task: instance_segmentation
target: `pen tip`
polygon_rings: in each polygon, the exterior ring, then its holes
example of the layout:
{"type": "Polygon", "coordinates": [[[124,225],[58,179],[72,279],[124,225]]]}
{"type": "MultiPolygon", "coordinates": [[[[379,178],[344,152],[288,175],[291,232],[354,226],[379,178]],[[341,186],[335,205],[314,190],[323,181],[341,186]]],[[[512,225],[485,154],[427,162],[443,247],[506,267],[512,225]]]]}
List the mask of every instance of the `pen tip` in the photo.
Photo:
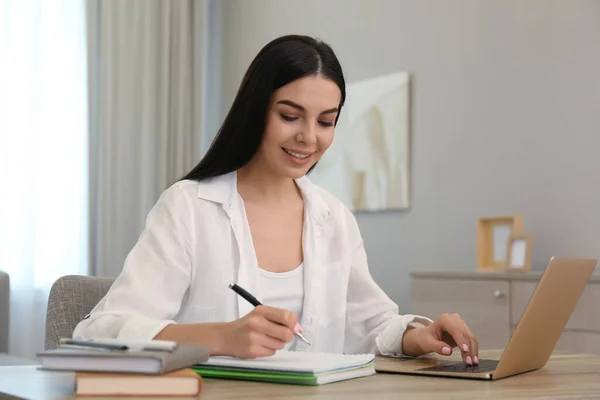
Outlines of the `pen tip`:
{"type": "Polygon", "coordinates": [[[298,333],[296,333],[296,336],[302,340],[304,342],[309,345],[311,345],[310,341],[303,336],[302,334],[298,333]]]}
{"type": "Polygon", "coordinates": [[[228,287],[231,288],[235,285],[233,284],[235,283],[231,282],[228,287]]]}

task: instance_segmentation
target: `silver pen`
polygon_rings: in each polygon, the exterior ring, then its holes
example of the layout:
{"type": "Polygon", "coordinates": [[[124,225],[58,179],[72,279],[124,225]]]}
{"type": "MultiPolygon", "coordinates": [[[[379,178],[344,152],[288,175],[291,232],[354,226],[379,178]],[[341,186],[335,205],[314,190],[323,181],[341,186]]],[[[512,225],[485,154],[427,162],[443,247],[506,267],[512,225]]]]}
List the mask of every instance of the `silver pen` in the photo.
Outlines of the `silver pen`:
{"type": "Polygon", "coordinates": [[[162,351],[173,352],[177,347],[177,342],[159,340],[145,341],[123,341],[112,338],[98,338],[83,340],[76,340],[69,338],[60,338],[60,345],[76,346],[112,350],[120,350],[124,351],[128,350],[133,351],[162,351]]]}

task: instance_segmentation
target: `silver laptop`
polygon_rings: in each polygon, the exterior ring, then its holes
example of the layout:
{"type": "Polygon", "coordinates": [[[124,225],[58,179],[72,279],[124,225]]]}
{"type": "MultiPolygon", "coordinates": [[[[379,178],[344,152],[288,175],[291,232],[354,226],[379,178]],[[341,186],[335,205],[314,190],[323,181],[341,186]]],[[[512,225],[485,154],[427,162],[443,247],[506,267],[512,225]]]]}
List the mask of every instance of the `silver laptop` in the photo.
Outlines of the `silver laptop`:
{"type": "Polygon", "coordinates": [[[495,380],[542,368],[550,357],[598,261],[594,259],[582,259],[553,257],[544,272],[514,332],[502,354],[500,360],[481,359],[478,366],[466,366],[463,361],[449,361],[439,357],[403,358],[386,357],[377,359],[376,371],[385,372],[490,380],[495,380]]]}

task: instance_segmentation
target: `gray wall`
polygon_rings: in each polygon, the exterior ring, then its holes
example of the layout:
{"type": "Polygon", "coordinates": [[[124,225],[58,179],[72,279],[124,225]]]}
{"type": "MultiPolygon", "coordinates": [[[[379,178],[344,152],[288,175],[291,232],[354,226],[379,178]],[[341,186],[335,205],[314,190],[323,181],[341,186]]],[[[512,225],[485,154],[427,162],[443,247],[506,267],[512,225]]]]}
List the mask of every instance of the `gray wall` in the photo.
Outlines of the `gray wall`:
{"type": "Polygon", "coordinates": [[[247,65],[262,46],[280,34],[301,33],[319,36],[332,44],[342,63],[349,81],[405,69],[412,74],[412,115],[411,152],[412,208],[406,212],[390,212],[358,215],[374,277],[405,313],[409,306],[409,274],[411,270],[438,269],[474,270],[476,261],[476,220],[481,215],[524,214],[526,231],[534,235],[533,269],[541,269],[552,255],[600,256],[600,19],[600,1],[526,1],[514,0],[490,1],[308,0],[298,1],[267,0],[230,0],[222,2],[221,119],[225,115],[247,65]]]}

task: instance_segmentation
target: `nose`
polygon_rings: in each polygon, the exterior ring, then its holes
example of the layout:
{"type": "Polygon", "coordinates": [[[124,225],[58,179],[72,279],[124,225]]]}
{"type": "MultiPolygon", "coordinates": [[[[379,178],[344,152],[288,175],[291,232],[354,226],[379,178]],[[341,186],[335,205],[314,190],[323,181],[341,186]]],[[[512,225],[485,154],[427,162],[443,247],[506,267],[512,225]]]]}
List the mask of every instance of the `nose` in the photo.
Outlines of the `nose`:
{"type": "Polygon", "coordinates": [[[298,141],[307,145],[307,146],[311,146],[315,144],[317,139],[316,133],[316,129],[315,124],[311,123],[306,123],[302,128],[301,132],[298,133],[297,138],[298,141]]]}

